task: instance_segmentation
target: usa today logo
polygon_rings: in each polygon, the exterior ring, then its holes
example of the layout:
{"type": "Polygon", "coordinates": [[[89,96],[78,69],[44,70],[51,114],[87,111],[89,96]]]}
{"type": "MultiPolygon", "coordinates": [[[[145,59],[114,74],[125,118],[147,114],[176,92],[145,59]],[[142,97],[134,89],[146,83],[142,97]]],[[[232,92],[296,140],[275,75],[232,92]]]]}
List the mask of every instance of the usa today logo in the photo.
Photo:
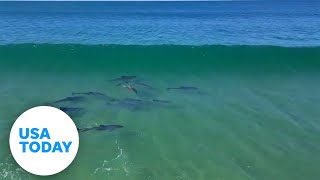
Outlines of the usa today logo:
{"type": "Polygon", "coordinates": [[[10,134],[10,146],[11,152],[15,160],[22,168],[31,173],[36,175],[45,176],[52,175],[60,172],[69,166],[74,159],[77,153],[79,145],[79,137],[77,129],[71,118],[61,110],[47,106],[39,106],[28,110],[19,116],[12,127],[10,134]]]}

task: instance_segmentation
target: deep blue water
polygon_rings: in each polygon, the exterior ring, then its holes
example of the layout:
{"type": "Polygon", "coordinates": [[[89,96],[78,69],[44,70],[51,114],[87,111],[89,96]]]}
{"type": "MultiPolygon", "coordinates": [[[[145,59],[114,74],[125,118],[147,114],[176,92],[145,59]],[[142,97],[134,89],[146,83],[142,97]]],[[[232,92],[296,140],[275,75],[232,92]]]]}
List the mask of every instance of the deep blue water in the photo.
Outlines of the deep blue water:
{"type": "Polygon", "coordinates": [[[300,1],[290,2],[252,2],[245,2],[0,2],[0,44],[33,43],[66,43],[89,44],[173,44],[196,45],[212,44],[235,45],[266,45],[289,46],[320,46],[320,1],[314,1],[304,2],[300,1]]]}

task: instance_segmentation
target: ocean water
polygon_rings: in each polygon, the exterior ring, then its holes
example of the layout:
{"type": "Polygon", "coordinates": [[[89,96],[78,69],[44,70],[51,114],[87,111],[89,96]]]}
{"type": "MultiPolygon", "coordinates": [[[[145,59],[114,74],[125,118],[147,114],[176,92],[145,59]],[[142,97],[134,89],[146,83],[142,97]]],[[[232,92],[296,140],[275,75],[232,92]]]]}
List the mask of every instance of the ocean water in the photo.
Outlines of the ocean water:
{"type": "Polygon", "coordinates": [[[263,1],[207,2],[75,2],[0,2],[0,44],[31,43],[65,43],[88,44],[134,44],[151,45],[155,44],[200,45],[216,44],[223,45],[267,45],[290,46],[320,46],[320,37],[319,33],[320,1],[301,1],[292,2],[263,1]]]}
{"type": "Polygon", "coordinates": [[[320,84],[320,55],[318,23],[319,9],[316,2],[198,2],[154,2],[150,3],[114,2],[71,3],[57,2],[0,2],[0,105],[0,179],[130,179],[134,180],[149,179],[191,179],[278,179],[285,180],[300,179],[317,180],[320,176],[319,168],[320,164],[320,84]],[[30,107],[49,104],[56,107],[74,107],[83,109],[75,112],[68,112],[79,128],[95,126],[102,124],[115,124],[125,126],[112,132],[80,132],[80,145],[78,155],[70,166],[60,174],[44,178],[29,174],[18,166],[10,154],[8,141],[10,129],[17,116],[30,107]],[[97,95],[82,95],[86,101],[52,103],[78,92],[98,92],[106,95],[102,97],[97,95]],[[129,81],[109,81],[122,76],[135,76],[129,81]],[[118,84],[130,84],[137,90],[137,94],[122,87],[118,84]],[[168,89],[182,86],[193,87],[197,89],[168,89]]]}

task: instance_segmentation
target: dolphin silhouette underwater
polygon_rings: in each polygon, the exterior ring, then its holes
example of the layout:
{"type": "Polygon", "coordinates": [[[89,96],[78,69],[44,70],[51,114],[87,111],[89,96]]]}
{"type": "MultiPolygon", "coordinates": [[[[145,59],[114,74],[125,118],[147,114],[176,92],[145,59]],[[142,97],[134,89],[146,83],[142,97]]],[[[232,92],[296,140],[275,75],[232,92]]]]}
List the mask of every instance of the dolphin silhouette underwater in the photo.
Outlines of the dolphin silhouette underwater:
{"type": "Polygon", "coordinates": [[[125,108],[129,110],[135,111],[136,110],[141,110],[145,108],[146,108],[146,102],[140,99],[129,98],[125,98],[118,102],[118,106],[122,107],[120,108],[125,108]]]}
{"type": "Polygon", "coordinates": [[[59,107],[60,110],[66,112],[64,113],[74,112],[78,112],[84,110],[84,108],[72,107],[59,107]]]}
{"type": "Polygon", "coordinates": [[[133,87],[129,85],[120,85],[125,88],[126,88],[130,91],[135,92],[133,93],[138,94],[138,91],[133,87]]]}
{"type": "Polygon", "coordinates": [[[81,95],[96,96],[107,96],[105,94],[98,92],[94,92],[90,91],[88,92],[72,92],[72,94],[73,96],[77,95],[81,95]]]}
{"type": "Polygon", "coordinates": [[[125,126],[119,125],[98,125],[100,126],[85,128],[77,128],[79,132],[94,131],[107,131],[111,132],[117,129],[123,128],[125,126]]]}
{"type": "Polygon", "coordinates": [[[167,88],[167,91],[178,91],[188,93],[202,95],[207,95],[207,93],[202,91],[201,89],[200,91],[200,88],[192,86],[182,86],[178,87],[173,87],[167,88]]]}
{"type": "Polygon", "coordinates": [[[156,103],[167,104],[172,102],[173,101],[166,100],[156,99],[152,99],[152,102],[156,103]]]}
{"type": "Polygon", "coordinates": [[[144,87],[151,88],[153,87],[143,82],[140,81],[142,80],[137,79],[138,77],[134,75],[132,76],[120,76],[120,77],[109,80],[110,82],[117,83],[116,86],[121,86],[125,85],[127,86],[134,85],[138,85],[144,87]]]}
{"type": "Polygon", "coordinates": [[[70,96],[72,97],[67,97],[63,99],[55,101],[52,103],[56,103],[69,102],[81,102],[85,100],[85,98],[81,96],[70,96]]]}
{"type": "Polygon", "coordinates": [[[129,84],[134,85],[135,85],[148,88],[153,88],[152,86],[142,82],[138,81],[134,79],[127,81],[123,81],[117,84],[116,86],[131,85],[129,84]]]}
{"type": "Polygon", "coordinates": [[[167,88],[167,90],[199,90],[199,88],[191,86],[179,86],[181,87],[177,87],[167,88]]]}
{"type": "Polygon", "coordinates": [[[97,99],[108,101],[116,101],[116,98],[114,98],[103,93],[98,92],[94,92],[91,91],[87,92],[72,92],[72,95],[75,96],[84,96],[88,98],[91,97],[93,97],[97,99]]]}
{"type": "Polygon", "coordinates": [[[153,102],[140,99],[132,98],[124,98],[112,103],[106,103],[105,105],[109,107],[114,110],[120,110],[124,109],[132,111],[145,110],[151,108],[153,102]]]}

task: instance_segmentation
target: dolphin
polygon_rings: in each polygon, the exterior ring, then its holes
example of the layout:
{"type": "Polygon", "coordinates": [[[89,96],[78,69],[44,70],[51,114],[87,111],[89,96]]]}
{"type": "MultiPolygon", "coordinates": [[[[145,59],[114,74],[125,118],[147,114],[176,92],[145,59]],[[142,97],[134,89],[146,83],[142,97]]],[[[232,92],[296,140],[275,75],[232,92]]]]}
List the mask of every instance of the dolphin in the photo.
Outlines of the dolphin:
{"type": "Polygon", "coordinates": [[[100,99],[105,100],[109,102],[111,101],[112,102],[116,101],[116,99],[112,97],[106,95],[106,94],[98,92],[94,92],[88,91],[90,92],[72,92],[72,95],[75,96],[81,95],[84,96],[91,96],[97,98],[102,98],[100,99]]]}
{"type": "Polygon", "coordinates": [[[165,100],[156,99],[152,99],[153,102],[158,103],[166,104],[171,103],[171,101],[165,100]]]}
{"type": "Polygon", "coordinates": [[[133,111],[140,110],[144,109],[149,107],[148,104],[149,103],[151,102],[144,101],[140,99],[129,98],[125,98],[120,100],[114,104],[106,104],[109,105],[114,105],[114,107],[117,107],[122,109],[123,108],[133,111]]]}
{"type": "Polygon", "coordinates": [[[85,98],[81,96],[73,96],[71,97],[67,97],[63,99],[59,100],[58,100],[52,103],[56,103],[69,102],[80,102],[85,100],[85,98]]]}
{"type": "Polygon", "coordinates": [[[97,92],[93,92],[89,91],[91,92],[72,92],[73,97],[75,95],[84,95],[99,96],[107,96],[105,94],[97,92]]]}
{"type": "Polygon", "coordinates": [[[190,86],[181,86],[179,87],[167,88],[167,90],[199,90],[199,88],[190,86]]]}
{"type": "Polygon", "coordinates": [[[138,94],[138,91],[133,87],[129,85],[122,85],[122,87],[126,88],[130,91],[132,91],[136,94],[138,94]]]}
{"type": "Polygon", "coordinates": [[[84,108],[72,107],[59,107],[60,110],[66,112],[66,113],[71,112],[78,112],[82,110],[84,110],[84,108]]]}
{"type": "Polygon", "coordinates": [[[145,83],[139,82],[134,82],[134,84],[135,84],[149,88],[153,88],[153,87],[145,83]]]}
{"type": "Polygon", "coordinates": [[[96,126],[95,130],[100,131],[106,130],[109,131],[113,131],[120,128],[121,128],[125,127],[121,125],[101,125],[97,127],[96,126]]]}
{"type": "Polygon", "coordinates": [[[201,95],[208,95],[208,93],[204,92],[197,87],[189,86],[181,86],[179,87],[167,88],[167,91],[174,90],[180,91],[182,92],[194,94],[201,95]]]}
{"type": "Polygon", "coordinates": [[[142,82],[138,82],[133,80],[132,81],[128,81],[122,82],[116,85],[117,86],[126,86],[132,84],[138,85],[143,87],[150,88],[154,88],[152,86],[142,82]]]}
{"type": "Polygon", "coordinates": [[[143,105],[143,101],[139,99],[127,98],[123,99],[119,102],[120,107],[121,106],[123,106],[129,108],[134,108],[134,109],[139,107],[143,105]]]}
{"type": "Polygon", "coordinates": [[[94,131],[92,130],[99,131],[107,131],[111,132],[117,129],[125,127],[121,125],[98,125],[100,126],[85,128],[77,128],[79,132],[94,131]]]}

